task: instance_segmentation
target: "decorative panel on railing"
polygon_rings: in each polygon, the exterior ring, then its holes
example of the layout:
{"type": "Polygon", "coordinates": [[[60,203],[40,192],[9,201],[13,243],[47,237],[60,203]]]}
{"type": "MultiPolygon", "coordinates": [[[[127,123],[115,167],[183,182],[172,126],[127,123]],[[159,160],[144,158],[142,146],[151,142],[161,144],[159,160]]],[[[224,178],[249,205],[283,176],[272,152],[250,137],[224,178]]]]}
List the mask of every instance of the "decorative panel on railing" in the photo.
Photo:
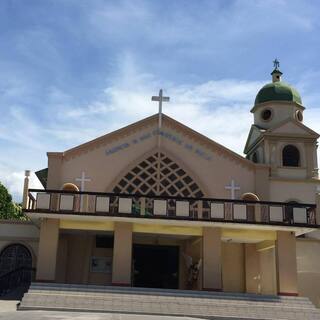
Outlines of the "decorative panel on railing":
{"type": "Polygon", "coordinates": [[[27,212],[85,215],[114,216],[130,216],[139,218],[161,218],[185,220],[219,221],[239,223],[253,223],[277,225],[292,225],[309,226],[313,227],[317,226],[316,221],[316,207],[312,204],[307,204],[270,202],[266,202],[219,199],[170,197],[131,195],[108,193],[80,192],[65,192],[53,190],[41,190],[31,189],[27,212]],[[36,193],[36,197],[32,197],[32,193],[36,193]]]}

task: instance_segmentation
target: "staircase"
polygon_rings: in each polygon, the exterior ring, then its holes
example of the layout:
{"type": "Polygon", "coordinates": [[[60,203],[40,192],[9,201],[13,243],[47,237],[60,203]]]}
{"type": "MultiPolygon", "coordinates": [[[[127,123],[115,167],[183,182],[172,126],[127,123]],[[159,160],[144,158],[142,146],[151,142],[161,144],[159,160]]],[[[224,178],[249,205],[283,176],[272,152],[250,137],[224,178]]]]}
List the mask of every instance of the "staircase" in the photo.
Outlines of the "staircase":
{"type": "Polygon", "coordinates": [[[211,319],[262,319],[266,320],[273,319],[279,319],[313,320],[320,319],[320,310],[316,309],[307,297],[284,297],[248,294],[222,293],[196,291],[155,289],[85,285],[52,284],[47,283],[32,283],[28,292],[24,295],[18,310],[53,310],[76,311],[105,312],[176,316],[190,316],[211,319]]]}

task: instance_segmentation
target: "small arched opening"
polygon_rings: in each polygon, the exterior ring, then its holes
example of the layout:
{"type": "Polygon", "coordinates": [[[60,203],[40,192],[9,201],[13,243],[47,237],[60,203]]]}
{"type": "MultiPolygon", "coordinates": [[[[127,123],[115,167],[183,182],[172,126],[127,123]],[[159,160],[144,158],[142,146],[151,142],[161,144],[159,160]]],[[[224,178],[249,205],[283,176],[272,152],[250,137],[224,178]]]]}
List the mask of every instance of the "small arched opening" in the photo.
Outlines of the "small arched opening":
{"type": "Polygon", "coordinates": [[[300,153],[297,147],[293,145],[287,145],[283,148],[282,153],[282,164],[283,166],[292,167],[299,167],[300,165],[300,153]]]}
{"type": "MultiPolygon", "coordinates": [[[[247,204],[247,220],[253,222],[255,221],[255,205],[254,203],[252,204],[247,204]]],[[[259,197],[253,193],[244,193],[241,197],[241,199],[245,201],[250,202],[260,201],[259,197]]]]}
{"type": "Polygon", "coordinates": [[[73,191],[78,192],[79,190],[78,186],[74,185],[76,184],[70,183],[65,183],[64,185],[63,183],[62,190],[65,191],[73,191]]]}

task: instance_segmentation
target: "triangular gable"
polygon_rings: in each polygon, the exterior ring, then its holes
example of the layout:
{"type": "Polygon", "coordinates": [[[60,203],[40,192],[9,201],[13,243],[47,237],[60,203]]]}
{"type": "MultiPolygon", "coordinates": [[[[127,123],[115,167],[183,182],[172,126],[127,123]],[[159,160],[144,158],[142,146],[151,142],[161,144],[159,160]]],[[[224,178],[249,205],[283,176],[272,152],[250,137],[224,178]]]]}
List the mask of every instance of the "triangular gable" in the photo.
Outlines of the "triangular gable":
{"type": "Polygon", "coordinates": [[[35,174],[41,183],[44,188],[46,188],[48,175],[48,168],[46,168],[35,172],[35,174]]]}
{"type": "Polygon", "coordinates": [[[307,136],[315,138],[319,138],[319,134],[309,128],[300,122],[297,121],[293,119],[289,119],[285,121],[280,123],[280,124],[273,128],[271,128],[266,131],[266,135],[272,134],[281,135],[283,134],[288,135],[300,135],[307,136]]]}
{"type": "MultiPolygon", "coordinates": [[[[158,121],[158,114],[154,115],[129,125],[113,132],[107,134],[63,152],[62,155],[68,157],[72,157],[76,154],[89,151],[98,147],[111,143],[115,140],[122,136],[127,136],[134,133],[139,131],[144,128],[152,126],[157,125],[158,121]]],[[[167,125],[176,129],[187,136],[191,137],[193,139],[198,141],[205,146],[210,150],[214,151],[218,151],[222,153],[227,157],[233,160],[240,162],[250,168],[254,168],[254,163],[241,156],[216,142],[190,128],[168,116],[163,113],[163,126],[167,125]]],[[[47,154],[50,155],[50,152],[47,154]]]]}
{"type": "Polygon", "coordinates": [[[262,136],[262,134],[265,130],[262,129],[255,125],[252,125],[246,142],[244,150],[244,152],[246,155],[252,145],[262,136]]]}

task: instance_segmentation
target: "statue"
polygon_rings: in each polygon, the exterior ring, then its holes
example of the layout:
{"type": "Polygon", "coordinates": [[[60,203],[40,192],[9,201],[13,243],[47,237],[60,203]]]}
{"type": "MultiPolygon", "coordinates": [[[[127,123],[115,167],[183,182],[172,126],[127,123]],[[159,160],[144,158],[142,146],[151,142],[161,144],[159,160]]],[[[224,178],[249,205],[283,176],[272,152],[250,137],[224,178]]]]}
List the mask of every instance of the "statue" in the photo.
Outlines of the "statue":
{"type": "Polygon", "coordinates": [[[187,285],[187,289],[191,290],[196,288],[194,288],[197,282],[201,265],[202,261],[200,258],[197,263],[193,263],[193,259],[192,257],[188,255],[183,253],[183,256],[185,260],[188,271],[187,285]]]}

